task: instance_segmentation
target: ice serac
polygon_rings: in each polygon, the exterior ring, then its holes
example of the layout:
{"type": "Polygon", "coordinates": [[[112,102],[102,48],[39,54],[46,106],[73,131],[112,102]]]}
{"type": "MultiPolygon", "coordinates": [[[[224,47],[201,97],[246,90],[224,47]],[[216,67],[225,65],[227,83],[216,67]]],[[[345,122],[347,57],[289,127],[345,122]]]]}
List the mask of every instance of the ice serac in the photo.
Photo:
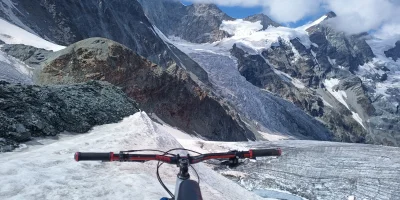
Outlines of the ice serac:
{"type": "Polygon", "coordinates": [[[194,4],[187,6],[184,5],[178,1],[162,0],[138,0],[142,5],[144,10],[150,21],[162,31],[166,36],[176,36],[191,42],[198,43],[212,42],[217,41],[228,36],[228,32],[218,29],[224,20],[233,20],[233,19],[220,10],[215,4],[194,4]]]}
{"type": "Polygon", "coordinates": [[[91,82],[82,84],[51,86],[41,86],[31,85],[11,84],[2,81],[0,84],[0,152],[10,151],[21,143],[29,141],[33,137],[54,136],[62,132],[67,131],[77,133],[84,133],[88,131],[96,125],[108,124],[117,122],[124,117],[131,115],[138,111],[137,105],[118,88],[108,83],[100,82],[91,82]]]}
{"type": "Polygon", "coordinates": [[[140,107],[149,113],[154,113],[165,122],[190,133],[214,140],[222,140],[231,141],[255,139],[254,135],[245,125],[233,109],[221,99],[214,95],[211,90],[207,91],[198,85],[186,71],[176,65],[171,66],[165,70],[142,57],[123,45],[107,39],[99,38],[91,38],[76,43],[61,51],[55,53],[44,63],[44,67],[39,79],[42,84],[52,83],[61,84],[83,82],[90,80],[104,80],[122,88],[129,96],[139,103],[140,107]]]}

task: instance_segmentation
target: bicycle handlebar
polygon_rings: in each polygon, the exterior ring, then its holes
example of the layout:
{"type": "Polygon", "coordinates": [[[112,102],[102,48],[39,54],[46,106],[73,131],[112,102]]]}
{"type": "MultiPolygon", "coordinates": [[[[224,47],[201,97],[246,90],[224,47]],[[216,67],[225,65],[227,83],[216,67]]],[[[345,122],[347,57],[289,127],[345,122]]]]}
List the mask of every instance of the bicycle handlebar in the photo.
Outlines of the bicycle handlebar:
{"type": "Polygon", "coordinates": [[[207,160],[212,159],[216,159],[247,158],[254,159],[258,157],[273,156],[281,156],[281,149],[257,149],[246,151],[234,151],[223,153],[216,153],[202,154],[197,156],[193,156],[181,157],[178,155],[172,156],[152,154],[131,154],[122,152],[118,153],[108,152],[110,153],[99,153],[79,152],[75,153],[74,157],[76,161],[106,161],[135,162],[160,161],[171,164],[177,164],[180,158],[187,158],[191,164],[195,164],[207,160]]]}

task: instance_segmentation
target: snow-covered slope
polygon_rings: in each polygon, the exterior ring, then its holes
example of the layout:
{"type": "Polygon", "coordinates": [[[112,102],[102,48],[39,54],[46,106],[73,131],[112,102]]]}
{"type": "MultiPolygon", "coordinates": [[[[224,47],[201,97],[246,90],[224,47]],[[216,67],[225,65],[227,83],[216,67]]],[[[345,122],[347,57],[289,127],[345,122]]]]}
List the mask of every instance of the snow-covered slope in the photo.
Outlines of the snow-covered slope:
{"type": "Polygon", "coordinates": [[[40,37],[33,34],[23,29],[4,20],[0,18],[0,40],[6,43],[7,44],[23,44],[36,47],[37,48],[42,48],[48,50],[56,51],[66,48],[63,46],[61,46],[50,42],[45,40],[40,37]]]}
{"type": "MultiPolygon", "coordinates": [[[[283,157],[260,159],[256,161],[246,161],[236,169],[230,169],[213,161],[195,166],[201,178],[201,186],[204,199],[263,199],[248,190],[270,199],[286,199],[290,200],[313,199],[342,199],[352,196],[363,199],[397,199],[400,195],[397,189],[399,185],[400,164],[396,155],[400,152],[399,148],[366,145],[308,141],[247,142],[233,143],[206,141],[188,135],[165,124],[154,123],[144,112],[126,118],[119,123],[99,126],[86,134],[78,135],[65,134],[53,139],[42,139],[22,146],[18,151],[2,154],[0,169],[0,199],[108,199],[157,199],[167,195],[155,177],[155,162],[141,163],[124,163],[74,162],[73,155],[76,151],[105,152],[135,149],[158,149],[165,150],[182,146],[201,152],[222,152],[230,150],[246,150],[252,148],[264,148],[279,147],[283,148],[283,157]],[[281,190],[289,190],[297,196],[281,190]],[[221,175],[209,168],[214,167],[221,175]]],[[[173,189],[177,170],[175,166],[164,165],[160,171],[161,176],[169,188],[173,189]]]]}
{"type": "Polygon", "coordinates": [[[306,24],[297,28],[299,30],[306,30],[311,27],[315,26],[319,24],[328,18],[328,16],[327,15],[323,15],[323,16],[316,20],[312,22],[306,24]]]}
{"type": "MultiPolygon", "coordinates": [[[[142,112],[126,118],[120,123],[105,125],[96,127],[87,134],[79,135],[64,135],[53,141],[47,139],[27,146],[18,152],[6,153],[1,155],[0,176],[0,199],[35,199],[145,199],[159,199],[167,194],[158,182],[155,176],[156,162],[140,163],[122,163],[76,162],[72,159],[76,151],[105,152],[135,149],[157,149],[166,150],[181,146],[170,134],[150,120],[146,114],[142,112]],[[42,146],[39,142],[45,143],[42,146]]],[[[201,178],[201,186],[204,199],[235,199],[239,200],[246,199],[262,199],[201,164],[195,166],[201,178]]],[[[169,188],[173,189],[177,172],[176,167],[164,165],[160,171],[162,177],[169,188]]]]}

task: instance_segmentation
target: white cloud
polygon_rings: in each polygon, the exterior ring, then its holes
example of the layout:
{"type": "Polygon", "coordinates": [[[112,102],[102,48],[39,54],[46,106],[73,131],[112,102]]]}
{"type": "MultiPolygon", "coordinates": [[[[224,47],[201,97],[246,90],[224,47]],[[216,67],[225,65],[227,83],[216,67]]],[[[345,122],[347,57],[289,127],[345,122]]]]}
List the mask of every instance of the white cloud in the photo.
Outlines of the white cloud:
{"type": "Polygon", "coordinates": [[[335,28],[349,33],[355,33],[364,32],[372,30],[378,30],[382,27],[388,24],[400,23],[400,20],[398,19],[398,15],[400,8],[399,4],[395,4],[390,0],[330,0],[326,2],[328,7],[329,8],[334,11],[338,16],[337,18],[331,20],[331,22],[335,28]]]}
{"type": "Polygon", "coordinates": [[[321,0],[268,0],[263,2],[262,6],[265,8],[265,12],[271,17],[277,21],[283,23],[294,22],[298,21],[307,16],[314,15],[320,11],[321,4],[321,0]]]}
{"type": "Polygon", "coordinates": [[[391,30],[387,27],[400,27],[400,0],[188,0],[197,3],[213,3],[225,6],[239,6],[250,7],[259,6],[263,7],[266,14],[278,22],[283,23],[296,22],[309,16],[313,16],[322,10],[329,11],[334,11],[339,17],[328,21],[338,29],[351,34],[369,31],[377,31],[382,33],[386,30],[391,30]]]}

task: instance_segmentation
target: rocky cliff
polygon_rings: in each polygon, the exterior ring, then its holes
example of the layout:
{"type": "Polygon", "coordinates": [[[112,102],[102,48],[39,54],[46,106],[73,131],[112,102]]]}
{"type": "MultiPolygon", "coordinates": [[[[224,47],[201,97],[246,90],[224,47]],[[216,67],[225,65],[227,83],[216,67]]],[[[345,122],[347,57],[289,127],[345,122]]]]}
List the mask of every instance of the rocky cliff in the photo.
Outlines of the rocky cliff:
{"type": "Polygon", "coordinates": [[[177,1],[159,0],[138,0],[142,5],[144,10],[150,21],[160,29],[166,36],[176,36],[191,42],[200,43],[216,41],[228,36],[228,33],[219,29],[220,26],[223,20],[233,20],[233,19],[220,10],[218,7],[212,4],[194,4],[186,6],[177,1]]]}
{"type": "Polygon", "coordinates": [[[207,82],[207,74],[194,62],[189,59],[186,55],[177,53],[173,46],[164,41],[145,15],[141,6],[137,0],[98,0],[75,1],[70,0],[66,1],[48,0],[8,0],[0,5],[0,17],[1,17],[43,38],[54,42],[61,45],[68,45],[90,37],[104,37],[118,42],[125,45],[142,56],[164,68],[166,68],[176,63],[181,67],[186,69],[193,74],[203,82],[207,82]]]}
{"type": "Polygon", "coordinates": [[[165,70],[135,53],[126,47],[110,40],[99,38],[91,38],[77,43],[70,46],[64,50],[55,53],[48,60],[44,62],[44,67],[40,79],[41,84],[61,84],[83,82],[90,80],[100,80],[107,81],[122,88],[129,96],[137,101],[142,109],[149,113],[155,113],[160,119],[169,124],[177,127],[189,133],[214,140],[234,141],[239,140],[255,139],[254,134],[248,130],[237,114],[222,99],[218,99],[212,92],[202,89],[189,75],[186,71],[174,65],[165,70]]]}

